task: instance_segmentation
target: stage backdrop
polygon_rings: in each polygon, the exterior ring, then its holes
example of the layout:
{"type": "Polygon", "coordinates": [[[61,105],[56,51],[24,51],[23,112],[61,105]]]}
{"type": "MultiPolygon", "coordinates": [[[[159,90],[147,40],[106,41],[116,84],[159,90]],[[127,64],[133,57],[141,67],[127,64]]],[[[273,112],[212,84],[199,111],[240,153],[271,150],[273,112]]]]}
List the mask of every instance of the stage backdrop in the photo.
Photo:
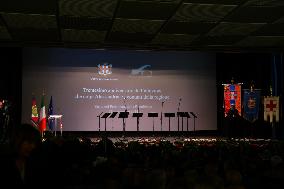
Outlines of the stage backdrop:
{"type": "MultiPolygon", "coordinates": [[[[32,99],[32,93],[36,98],[38,107],[40,107],[42,91],[45,91],[45,107],[47,111],[51,95],[53,99],[53,114],[62,114],[63,131],[99,131],[99,120],[98,115],[108,112],[120,112],[126,110],[130,112],[130,116],[126,121],[126,131],[136,131],[136,118],[131,117],[133,112],[140,112],[144,115],[140,120],[140,131],[153,131],[153,118],[148,117],[149,112],[158,112],[160,117],[154,118],[154,131],[161,131],[161,113],[182,111],[183,112],[192,112],[197,116],[196,123],[196,130],[217,130],[216,66],[214,53],[184,52],[165,51],[161,52],[153,51],[104,50],[84,49],[32,48],[23,48],[22,96],[22,122],[30,122],[32,99]]],[[[117,117],[106,119],[106,126],[108,131],[122,131],[122,120],[117,117]]],[[[178,131],[178,118],[171,118],[171,131],[178,131]]],[[[167,132],[169,123],[163,113],[162,122],[162,130],[167,132]]],[[[193,119],[190,113],[189,124],[189,130],[193,130],[193,119]]],[[[103,131],[105,127],[105,120],[101,119],[100,127],[103,131]]],[[[183,118],[183,130],[186,130],[186,118],[183,118]]],[[[180,117],[180,131],[182,122],[180,117]]]]}

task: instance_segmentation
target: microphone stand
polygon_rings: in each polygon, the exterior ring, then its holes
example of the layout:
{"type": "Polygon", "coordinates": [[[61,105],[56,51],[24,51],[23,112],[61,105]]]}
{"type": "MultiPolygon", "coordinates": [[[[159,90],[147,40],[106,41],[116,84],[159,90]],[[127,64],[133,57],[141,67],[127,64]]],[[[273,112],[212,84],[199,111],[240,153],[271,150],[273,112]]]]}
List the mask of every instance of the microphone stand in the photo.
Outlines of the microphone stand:
{"type": "MultiPolygon", "coordinates": [[[[137,131],[139,134],[139,115],[137,118],[137,131]]],[[[139,112],[139,105],[138,103],[138,109],[137,107],[138,110],[138,114],[139,112]]],[[[138,136],[139,136],[139,135],[138,134],[138,136]]]]}
{"type": "MultiPolygon", "coordinates": [[[[180,110],[180,108],[181,98],[179,99],[178,108],[178,113],[180,110]]],[[[178,131],[180,131],[179,128],[179,112],[178,114],[177,112],[178,122],[178,131]]]]}
{"type": "MultiPolygon", "coordinates": [[[[126,122],[125,118],[123,118],[123,138],[125,136],[125,132],[126,122]]],[[[125,112],[127,112],[127,111],[126,100],[125,102],[126,98],[124,98],[124,100],[125,112]]]]}

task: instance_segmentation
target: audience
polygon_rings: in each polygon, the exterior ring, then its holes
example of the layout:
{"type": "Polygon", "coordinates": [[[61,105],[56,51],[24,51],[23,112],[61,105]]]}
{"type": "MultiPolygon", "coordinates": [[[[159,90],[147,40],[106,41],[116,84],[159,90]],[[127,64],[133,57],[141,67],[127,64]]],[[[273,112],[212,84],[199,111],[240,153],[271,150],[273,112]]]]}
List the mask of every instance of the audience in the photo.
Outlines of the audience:
{"type": "Polygon", "coordinates": [[[15,134],[10,153],[1,152],[1,186],[17,187],[48,188],[57,187],[64,188],[127,189],[142,189],[146,188],[165,189],[231,189],[270,188],[274,189],[283,187],[284,171],[283,161],[284,147],[282,141],[236,141],[232,140],[202,141],[182,141],[174,143],[167,141],[158,141],[150,145],[145,142],[129,141],[123,144],[116,142],[104,137],[99,143],[93,143],[89,138],[57,138],[49,137],[41,144],[38,131],[30,125],[21,125],[15,134]]]}

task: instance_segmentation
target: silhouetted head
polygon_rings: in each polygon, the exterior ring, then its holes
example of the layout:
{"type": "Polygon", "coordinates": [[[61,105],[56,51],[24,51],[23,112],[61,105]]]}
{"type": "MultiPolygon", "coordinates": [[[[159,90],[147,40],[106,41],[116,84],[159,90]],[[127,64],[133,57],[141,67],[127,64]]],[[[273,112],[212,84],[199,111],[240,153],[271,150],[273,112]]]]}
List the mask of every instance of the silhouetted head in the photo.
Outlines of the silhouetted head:
{"type": "Polygon", "coordinates": [[[29,124],[21,124],[20,126],[16,128],[14,134],[12,142],[12,145],[13,149],[17,156],[24,158],[27,158],[35,148],[36,147],[41,143],[41,138],[39,130],[33,126],[29,124]]]}

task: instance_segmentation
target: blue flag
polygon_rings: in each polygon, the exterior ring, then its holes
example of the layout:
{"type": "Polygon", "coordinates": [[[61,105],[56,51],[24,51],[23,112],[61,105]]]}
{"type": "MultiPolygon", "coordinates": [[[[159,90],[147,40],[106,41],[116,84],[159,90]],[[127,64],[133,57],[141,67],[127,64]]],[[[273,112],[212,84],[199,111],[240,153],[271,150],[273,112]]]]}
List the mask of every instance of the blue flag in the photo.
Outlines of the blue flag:
{"type": "MultiPolygon", "coordinates": [[[[53,104],[52,97],[51,95],[48,111],[48,117],[51,115],[53,115],[53,104]]],[[[54,129],[55,121],[54,119],[48,119],[48,126],[51,131],[54,129]]]]}
{"type": "Polygon", "coordinates": [[[247,120],[251,122],[253,122],[257,120],[258,118],[259,109],[260,101],[260,90],[256,90],[244,89],[243,105],[244,107],[243,117],[247,120]]]}

